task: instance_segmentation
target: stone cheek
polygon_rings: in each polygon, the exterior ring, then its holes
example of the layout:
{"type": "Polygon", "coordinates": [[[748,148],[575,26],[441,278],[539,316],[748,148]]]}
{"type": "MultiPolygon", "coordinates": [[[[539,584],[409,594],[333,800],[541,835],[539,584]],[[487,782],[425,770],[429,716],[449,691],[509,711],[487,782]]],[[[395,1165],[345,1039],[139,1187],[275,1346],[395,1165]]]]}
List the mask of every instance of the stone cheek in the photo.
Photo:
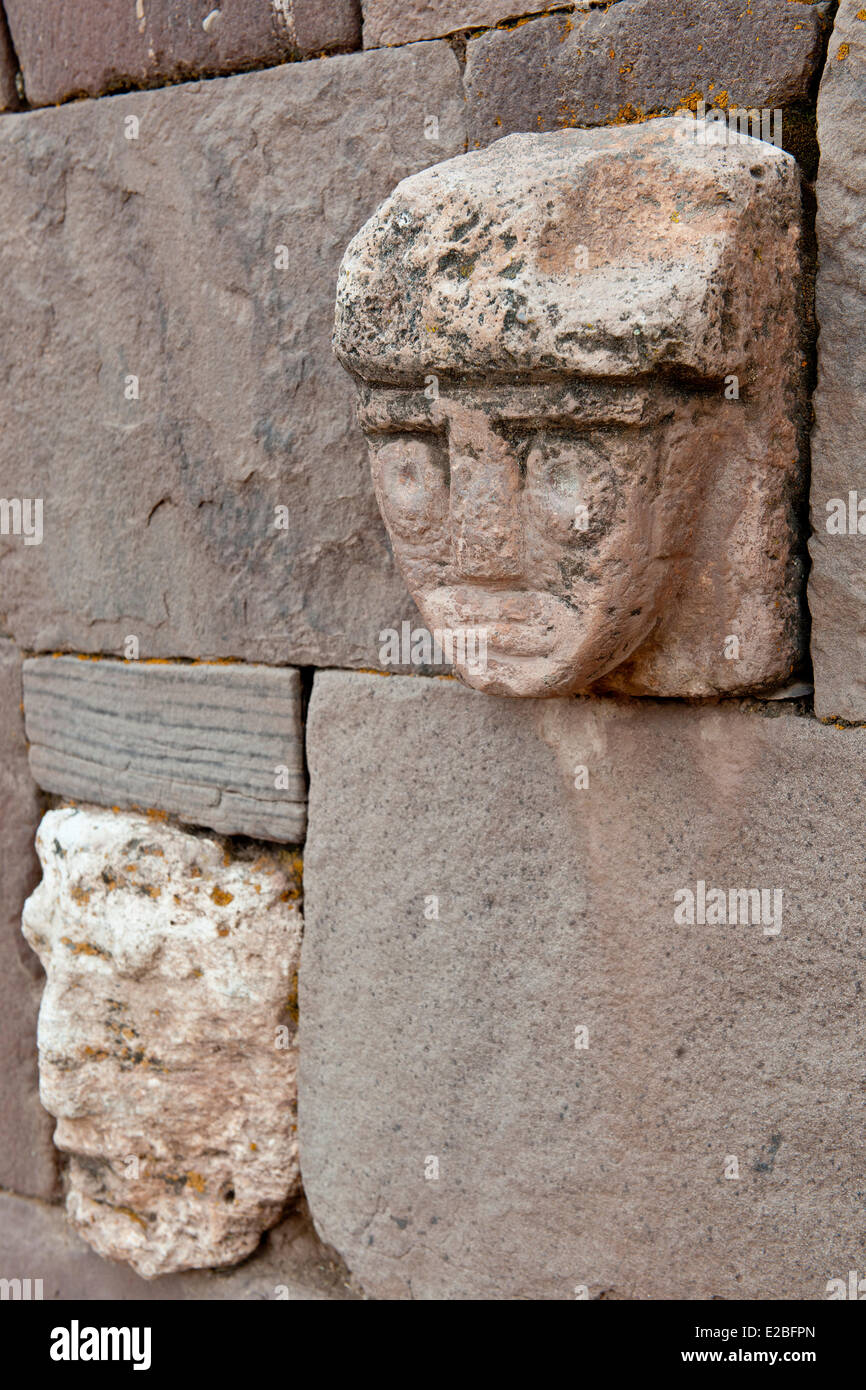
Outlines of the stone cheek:
{"type": "Polygon", "coordinates": [[[233,1264],[248,1255],[299,1189],[296,1125],[295,985],[301,935],[299,861],[289,852],[235,851],[213,835],[184,832],[158,819],[91,808],[64,808],[45,815],[36,840],[44,877],[23,910],[24,932],[48,973],[39,1022],[41,1098],[57,1121],[55,1144],[70,1153],[67,1210],[72,1224],[100,1255],[129,1261],[144,1278],[181,1269],[233,1264]]]}

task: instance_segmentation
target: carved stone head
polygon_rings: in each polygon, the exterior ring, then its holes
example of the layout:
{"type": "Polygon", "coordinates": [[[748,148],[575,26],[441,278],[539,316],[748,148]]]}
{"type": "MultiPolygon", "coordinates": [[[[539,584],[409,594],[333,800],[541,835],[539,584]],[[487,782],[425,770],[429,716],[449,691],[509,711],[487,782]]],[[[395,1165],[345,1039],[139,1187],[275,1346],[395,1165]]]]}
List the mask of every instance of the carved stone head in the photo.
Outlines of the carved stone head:
{"type": "Polygon", "coordinates": [[[801,481],[796,422],[803,376],[798,324],[800,192],[795,160],[774,146],[750,139],[726,146],[698,145],[693,122],[678,118],[623,128],[509,136],[485,150],[449,160],[403,181],[355,237],[344,256],[338,288],[334,349],[359,386],[359,417],[369,443],[375,490],[398,563],[430,631],[480,628],[486,632],[487,666],[457,664],[458,675],[476,688],[499,694],[547,696],[594,688],[641,694],[701,696],[767,688],[789,679],[799,657],[801,565],[795,521],[801,481]]]}

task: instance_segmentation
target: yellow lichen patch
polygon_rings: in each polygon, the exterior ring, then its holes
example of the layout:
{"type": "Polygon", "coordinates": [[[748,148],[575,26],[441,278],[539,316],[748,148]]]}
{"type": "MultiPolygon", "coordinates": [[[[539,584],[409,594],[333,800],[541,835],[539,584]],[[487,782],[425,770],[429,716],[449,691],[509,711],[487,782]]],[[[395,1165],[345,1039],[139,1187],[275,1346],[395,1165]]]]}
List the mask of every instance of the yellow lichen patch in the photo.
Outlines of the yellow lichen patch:
{"type": "Polygon", "coordinates": [[[223,859],[223,867],[229,867],[232,862],[232,857],[230,852],[227,847],[224,852],[223,859]]]}
{"type": "Polygon", "coordinates": [[[230,934],[228,927],[221,927],[217,929],[217,935],[220,937],[226,937],[230,934]]]}
{"type": "Polygon", "coordinates": [[[69,890],[70,896],[75,903],[82,906],[87,904],[93,890],[84,889],[80,884],[72,884],[69,890]]]}
{"type": "Polygon", "coordinates": [[[142,884],[139,890],[154,900],[160,896],[161,890],[154,885],[146,884],[142,884]]]}
{"type": "Polygon", "coordinates": [[[256,1152],[258,1148],[257,1144],[253,1140],[250,1143],[250,1149],[252,1152],[256,1152]]]}
{"type": "Polygon", "coordinates": [[[91,1060],[100,1061],[105,1060],[109,1057],[107,1051],[100,1049],[95,1049],[88,1045],[83,1048],[83,1055],[91,1060]]]}
{"type": "Polygon", "coordinates": [[[68,937],[61,937],[61,943],[69,947],[73,955],[86,955],[98,957],[105,959],[110,959],[108,953],[88,942],[74,942],[68,937]]]}
{"type": "Polygon", "coordinates": [[[232,902],[234,895],[222,889],[215,885],[210,894],[212,900],[219,906],[226,906],[232,902]]]}
{"type": "Polygon", "coordinates": [[[145,813],[148,819],[164,822],[168,820],[168,814],[166,811],[155,808],[147,808],[145,813]]]}
{"type": "Polygon", "coordinates": [[[846,43],[842,43],[836,53],[836,59],[839,61],[844,60],[848,55],[850,51],[850,45],[846,43]]]}
{"type": "Polygon", "coordinates": [[[187,1185],[191,1187],[197,1192],[202,1193],[205,1191],[205,1180],[202,1175],[194,1171],[186,1172],[187,1185]]]}
{"type": "Polygon", "coordinates": [[[866,21],[866,9],[862,9],[857,13],[856,18],[861,21],[866,21]]]}
{"type": "Polygon", "coordinates": [[[139,1224],[146,1232],[148,1223],[142,1217],[131,1208],[123,1206],[119,1206],[115,1209],[121,1213],[128,1216],[132,1220],[139,1224]]]}

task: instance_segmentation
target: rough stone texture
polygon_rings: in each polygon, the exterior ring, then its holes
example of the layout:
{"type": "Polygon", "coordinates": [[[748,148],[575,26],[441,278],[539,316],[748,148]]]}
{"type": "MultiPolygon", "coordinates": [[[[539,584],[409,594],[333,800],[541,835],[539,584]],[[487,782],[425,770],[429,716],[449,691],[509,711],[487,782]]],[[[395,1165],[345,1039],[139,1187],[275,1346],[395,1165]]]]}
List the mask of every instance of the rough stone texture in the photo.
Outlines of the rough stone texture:
{"type": "Polygon", "coordinates": [[[0,1055],[4,1061],[0,1070],[0,1186],[30,1195],[49,1197],[54,1194],[56,1158],[51,1142],[52,1122],[39,1103],[35,1037],[37,1011],[44,975],[20,936],[20,916],[25,899],[40,877],[33,841],[41,814],[38,790],[29,774],[21,699],[21,660],[12,643],[0,637],[0,1055]]]}
{"type": "Polygon", "coordinates": [[[44,540],[36,546],[15,535],[0,536],[5,627],[29,651],[122,652],[126,635],[138,635],[141,657],[235,657],[272,663],[375,666],[379,632],[414,611],[390,557],[370,482],[364,440],[354,420],[354,392],[330,350],[336,270],[349,238],[401,177],[463,148],[463,105],[458,61],[445,42],[336,58],[9,117],[0,122],[0,240],[3,451],[0,496],[44,499],[44,540]],[[438,117],[438,142],[424,137],[427,113],[438,117]],[[139,118],[139,140],[125,139],[126,117],[139,118]],[[125,399],[128,375],[139,378],[139,400],[125,399]]]}
{"type": "Polygon", "coordinates": [[[46,1108],[57,1117],[55,1145],[69,1153],[67,1212],[74,1226],[101,1256],[128,1260],[145,1278],[181,1269],[232,1264],[248,1255],[299,1188],[295,1114],[294,986],[301,935],[299,863],[286,851],[268,854],[253,846],[238,852],[211,836],[191,834],[148,817],[81,807],[47,812],[36,839],[44,877],[25,905],[22,928],[48,974],[39,1015],[40,1092],[46,1108]]]}
{"type": "Polygon", "coordinates": [[[254,1255],[239,1267],[216,1271],[185,1271],[145,1283],[131,1268],[101,1259],[70,1229],[61,1209],[0,1192],[0,1278],[42,1278],[44,1300],[234,1300],[347,1300],[359,1297],[341,1260],[317,1239],[305,1204],[302,1199],[279,1225],[265,1235],[254,1255]]]}
{"type": "Polygon", "coordinates": [[[305,856],[305,932],[300,981],[300,1140],[305,1189],[319,1234],[336,1245],[371,1297],[571,1299],[583,1284],[591,1297],[662,1299],[825,1298],[826,1281],[857,1265],[862,1231],[862,907],[866,886],[862,850],[866,731],[822,725],[787,706],[710,706],[586,699],[538,703],[487,698],[446,680],[326,672],[316,676],[309,714],[310,827],[305,856]],[[761,925],[677,925],[674,893],[711,885],[783,890],[780,931],[769,935],[761,925]],[[723,1177],[728,1155],[737,1156],[739,1179],[723,1177]],[[435,1156],[440,1178],[425,1180],[425,1165],[435,1156]]]}
{"type": "Polygon", "coordinates": [[[465,74],[470,146],[485,144],[513,131],[543,131],[562,126],[605,124],[672,112],[703,99],[707,106],[777,108],[805,99],[820,60],[826,7],[782,0],[721,0],[622,0],[608,9],[537,19],[512,31],[494,30],[468,42],[465,74]]]}
{"type": "Polygon", "coordinates": [[[821,154],[817,185],[817,235],[820,256],[815,301],[819,326],[818,385],[814,401],[815,427],[812,442],[812,566],[809,582],[816,711],[820,716],[866,721],[866,364],[866,97],[866,9],[852,0],[841,0],[818,98],[818,132],[821,154]],[[834,513],[833,501],[842,502],[847,523],[840,534],[827,531],[834,513]]]}
{"type": "Polygon", "coordinates": [[[359,11],[354,0],[176,0],[77,0],[3,0],[23,73],[28,100],[34,106],[56,104],[72,97],[96,96],[123,88],[150,86],[202,76],[225,74],[246,68],[275,64],[326,51],[349,50],[360,46],[359,11]]]}
{"type": "Polygon", "coordinates": [[[0,11],[0,112],[18,109],[20,101],[16,85],[17,64],[11,43],[7,25],[1,8],[0,11]]]}
{"type": "Polygon", "coordinates": [[[551,696],[599,686],[640,695],[696,696],[769,689],[789,680],[801,656],[802,544],[796,517],[805,477],[797,439],[803,401],[800,307],[800,180],[793,157],[760,140],[714,146],[697,143],[695,121],[683,117],[616,129],[515,135],[404,180],[350,243],[338,281],[335,349],[361,383],[361,422],[367,431],[377,495],[401,570],[431,632],[474,628],[487,635],[485,663],[455,662],[462,680],[494,694],[551,696]]]}
{"type": "Polygon", "coordinates": [[[365,48],[402,44],[424,39],[436,38],[462,30],[489,26],[518,14],[530,14],[548,8],[542,3],[520,5],[516,0],[362,0],[363,22],[363,40],[365,48]]]}
{"type": "Polygon", "coordinates": [[[45,657],[24,663],[25,712],[31,774],[40,787],[68,798],[119,807],[155,808],[222,832],[293,843],[304,840],[306,798],[300,680],[297,670],[251,666],[147,664],[45,657]]]}

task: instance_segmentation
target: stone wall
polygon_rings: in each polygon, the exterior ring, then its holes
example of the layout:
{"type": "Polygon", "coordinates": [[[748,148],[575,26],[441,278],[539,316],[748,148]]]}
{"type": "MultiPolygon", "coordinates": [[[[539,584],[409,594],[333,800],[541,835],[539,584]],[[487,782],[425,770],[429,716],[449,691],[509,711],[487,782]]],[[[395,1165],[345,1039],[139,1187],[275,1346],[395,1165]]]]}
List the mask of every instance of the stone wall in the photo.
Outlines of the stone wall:
{"type": "MultiPolygon", "coordinates": [[[[491,0],[229,0],[192,4],[2,0],[0,40],[0,903],[2,1095],[0,1102],[0,1278],[44,1277],[46,1297],[101,1299],[717,1299],[826,1297],[827,1280],[857,1265],[859,1246],[866,718],[866,490],[863,323],[866,288],[866,12],[853,0],[637,0],[520,7],[491,0]],[[772,681],[715,682],[737,697],[651,699],[627,683],[545,700],[464,689],[449,666],[397,639],[420,619],[378,507],[352,382],[331,349],[337,279],[345,247],[401,180],[512,135],[641,128],[685,110],[730,130],[742,107],[796,160],[800,209],[775,201],[777,233],[802,220],[797,276],[786,290],[800,335],[780,373],[760,355],[784,336],[748,340],[756,374],[795,382],[771,445],[798,457],[783,524],[741,589],[771,588],[783,532],[810,650],[778,657],[772,681]]],[[[753,469],[717,501],[732,518],[763,492],[753,469]]],[[[714,557],[713,593],[745,570],[735,543],[714,557]]],[[[609,196],[622,224],[639,224],[638,193],[620,184],[609,196]]],[[[665,226],[693,217],[670,190],[665,226]]],[[[703,613],[698,570],[682,604],[703,613]]],[[[730,435],[708,432],[707,459],[730,435]]]]}

